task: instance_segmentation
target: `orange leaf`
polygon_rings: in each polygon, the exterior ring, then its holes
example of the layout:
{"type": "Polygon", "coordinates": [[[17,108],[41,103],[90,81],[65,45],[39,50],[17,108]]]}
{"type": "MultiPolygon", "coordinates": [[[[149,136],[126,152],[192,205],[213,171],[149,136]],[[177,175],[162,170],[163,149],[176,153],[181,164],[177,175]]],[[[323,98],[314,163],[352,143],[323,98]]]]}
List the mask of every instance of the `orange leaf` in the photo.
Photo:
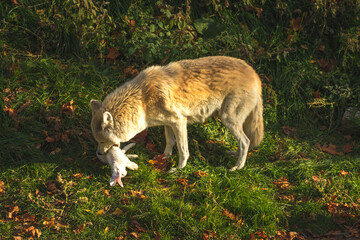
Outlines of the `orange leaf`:
{"type": "Polygon", "coordinates": [[[168,158],[166,158],[165,159],[164,154],[160,155],[156,155],[154,159],[149,160],[149,163],[153,165],[158,171],[165,170],[167,166],[167,162],[168,158]]]}
{"type": "Polygon", "coordinates": [[[235,220],[236,218],[236,216],[232,213],[227,210],[227,209],[224,209],[223,213],[222,211],[222,215],[223,215],[227,217],[232,220],[235,220]]]}
{"type": "Polygon", "coordinates": [[[6,190],[7,186],[5,186],[3,181],[0,181],[0,197],[1,195],[1,194],[5,193],[5,188],[6,190]]]}
{"type": "Polygon", "coordinates": [[[101,190],[104,192],[105,196],[110,197],[111,196],[108,190],[104,189],[101,190]]]}
{"type": "Polygon", "coordinates": [[[49,228],[50,228],[55,225],[55,218],[50,218],[52,219],[45,218],[45,220],[43,222],[44,227],[49,228]]]}
{"type": "Polygon", "coordinates": [[[55,139],[51,137],[47,136],[45,140],[46,142],[50,143],[55,142],[55,139]]]}
{"type": "Polygon", "coordinates": [[[275,185],[282,190],[285,190],[291,187],[292,187],[290,183],[288,182],[286,177],[281,177],[279,180],[275,181],[274,182],[275,185]]]}
{"type": "Polygon", "coordinates": [[[25,233],[28,235],[30,235],[30,236],[39,238],[41,235],[41,234],[40,230],[35,228],[34,226],[30,226],[29,228],[25,229],[25,233]]]}
{"type": "Polygon", "coordinates": [[[80,225],[80,226],[73,230],[74,234],[78,234],[84,231],[84,229],[86,225],[84,224],[80,225]]]}
{"type": "Polygon", "coordinates": [[[10,219],[14,218],[13,217],[13,214],[17,213],[18,211],[19,213],[19,207],[17,206],[12,206],[9,212],[6,212],[6,217],[10,219]]]}
{"type": "Polygon", "coordinates": [[[321,150],[327,153],[334,155],[343,155],[343,153],[339,152],[336,151],[336,146],[332,144],[327,145],[325,142],[321,148],[321,150]]]}
{"type": "Polygon", "coordinates": [[[213,232],[209,230],[203,229],[202,240],[216,239],[217,237],[217,236],[216,232],[213,232]]]}
{"type": "Polygon", "coordinates": [[[136,197],[141,199],[145,199],[147,197],[143,194],[143,190],[138,190],[140,191],[134,190],[130,190],[129,193],[132,197],[136,197]]]}
{"type": "Polygon", "coordinates": [[[17,111],[16,113],[18,114],[25,108],[30,105],[31,101],[32,100],[29,100],[21,106],[17,111]]]}
{"type": "Polygon", "coordinates": [[[209,174],[202,171],[196,171],[198,172],[194,172],[194,174],[195,176],[204,177],[208,175],[209,174]]]}
{"type": "Polygon", "coordinates": [[[10,118],[11,117],[12,118],[16,116],[16,112],[14,111],[15,110],[7,106],[5,106],[3,110],[4,112],[8,112],[10,118]]]}
{"type": "Polygon", "coordinates": [[[188,186],[187,181],[188,180],[184,179],[179,178],[178,180],[177,178],[177,182],[184,186],[188,186]]]}
{"type": "Polygon", "coordinates": [[[71,101],[62,105],[62,110],[61,108],[62,112],[63,112],[71,115],[71,113],[72,115],[76,107],[77,106],[73,105],[73,100],[71,100],[71,101]]]}
{"type": "Polygon", "coordinates": [[[79,173],[77,173],[72,175],[74,176],[72,177],[79,178],[83,177],[83,174],[79,173]]]}
{"type": "Polygon", "coordinates": [[[341,170],[340,173],[341,176],[345,176],[349,174],[350,173],[343,170],[341,170]]]}
{"type": "Polygon", "coordinates": [[[107,59],[105,60],[111,61],[115,61],[113,60],[120,56],[120,51],[119,53],[118,49],[114,48],[108,48],[108,54],[105,56],[103,56],[107,59]]]}

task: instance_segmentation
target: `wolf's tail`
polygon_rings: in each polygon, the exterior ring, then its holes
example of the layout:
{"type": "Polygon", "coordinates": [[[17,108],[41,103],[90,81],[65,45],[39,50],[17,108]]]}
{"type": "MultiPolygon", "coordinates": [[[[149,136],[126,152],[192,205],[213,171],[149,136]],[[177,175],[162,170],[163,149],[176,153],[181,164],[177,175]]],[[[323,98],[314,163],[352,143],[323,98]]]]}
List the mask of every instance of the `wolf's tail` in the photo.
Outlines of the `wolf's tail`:
{"type": "Polygon", "coordinates": [[[245,120],[243,128],[245,133],[249,139],[250,140],[250,144],[249,149],[251,149],[259,145],[261,142],[264,136],[264,132],[263,113],[263,107],[262,98],[261,94],[259,94],[257,103],[254,109],[250,112],[249,116],[245,120]]]}

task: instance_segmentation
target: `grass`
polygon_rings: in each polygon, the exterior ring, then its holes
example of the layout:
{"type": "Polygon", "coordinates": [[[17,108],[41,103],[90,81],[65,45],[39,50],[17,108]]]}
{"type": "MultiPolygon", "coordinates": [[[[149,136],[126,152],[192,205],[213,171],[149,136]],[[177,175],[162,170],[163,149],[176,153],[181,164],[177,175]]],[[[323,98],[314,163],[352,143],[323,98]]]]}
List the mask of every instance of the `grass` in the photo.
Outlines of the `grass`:
{"type": "MultiPolygon", "coordinates": [[[[237,160],[226,154],[226,150],[234,150],[237,146],[235,140],[216,118],[205,123],[189,126],[190,159],[185,169],[170,174],[165,171],[157,171],[148,160],[158,154],[146,148],[145,143],[138,143],[132,151],[140,156],[134,161],[139,164],[139,171],[130,171],[124,182],[125,188],[109,186],[110,166],[100,164],[95,157],[96,146],[90,131],[91,112],[88,103],[91,98],[101,99],[125,80],[118,70],[109,65],[99,66],[90,62],[85,64],[47,59],[22,61],[9,77],[1,82],[1,122],[0,153],[1,157],[0,186],[0,239],[10,239],[15,236],[60,239],[68,238],[85,239],[123,239],[127,238],[152,239],[214,239],[286,238],[295,232],[301,237],[331,236],[329,231],[339,231],[341,236],[355,237],[351,232],[358,224],[360,197],[360,168],[358,138],[345,136],[335,131],[320,131],[318,126],[297,126],[296,131],[285,135],[280,124],[275,122],[277,107],[271,103],[265,105],[266,133],[263,143],[250,154],[244,169],[234,172],[228,170],[237,160]],[[322,146],[325,142],[334,144],[340,147],[348,143],[352,144],[352,152],[344,155],[333,155],[323,152],[316,144],[322,146]],[[29,99],[30,104],[20,109],[29,99]],[[20,112],[11,116],[11,111],[20,112]],[[200,171],[201,176],[194,174],[200,171]]],[[[161,153],[165,145],[162,127],[150,128],[146,139],[155,144],[161,153]]],[[[168,162],[168,169],[176,164],[178,157],[176,153],[168,162]]]]}

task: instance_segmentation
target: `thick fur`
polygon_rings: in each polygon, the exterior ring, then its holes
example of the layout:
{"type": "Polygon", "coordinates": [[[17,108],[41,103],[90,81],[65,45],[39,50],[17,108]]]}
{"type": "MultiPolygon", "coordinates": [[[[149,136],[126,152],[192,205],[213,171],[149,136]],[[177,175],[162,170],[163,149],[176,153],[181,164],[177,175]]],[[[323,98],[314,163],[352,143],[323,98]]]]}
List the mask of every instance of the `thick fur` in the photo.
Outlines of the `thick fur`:
{"type": "Polygon", "coordinates": [[[167,156],[172,154],[173,146],[177,143],[179,158],[178,168],[184,168],[189,157],[187,134],[187,124],[204,121],[211,116],[217,115],[238,141],[239,145],[238,154],[238,160],[232,170],[240,169],[244,166],[249,148],[256,147],[262,140],[264,132],[261,82],[255,71],[242,60],[229,57],[217,56],[173,62],[165,66],[153,66],[142,71],[132,80],[122,85],[107,96],[102,103],[96,100],[91,100],[92,114],[92,121],[91,125],[94,137],[98,143],[98,153],[103,154],[111,147],[130,140],[134,136],[148,127],[161,125],[165,125],[166,147],[164,153],[167,156]]]}

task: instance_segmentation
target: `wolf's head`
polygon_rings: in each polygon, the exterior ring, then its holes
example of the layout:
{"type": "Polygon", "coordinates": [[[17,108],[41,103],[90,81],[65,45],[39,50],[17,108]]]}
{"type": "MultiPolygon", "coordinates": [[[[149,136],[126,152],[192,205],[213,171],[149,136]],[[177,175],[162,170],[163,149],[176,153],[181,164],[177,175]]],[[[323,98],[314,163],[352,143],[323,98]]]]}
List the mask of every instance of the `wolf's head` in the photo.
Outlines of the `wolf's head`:
{"type": "Polygon", "coordinates": [[[120,140],[117,136],[114,127],[114,120],[112,114],[104,109],[101,102],[96,100],[91,100],[90,103],[92,110],[92,116],[91,127],[94,138],[98,142],[97,155],[102,155],[106,153],[112,146],[120,146],[120,140]]]}

